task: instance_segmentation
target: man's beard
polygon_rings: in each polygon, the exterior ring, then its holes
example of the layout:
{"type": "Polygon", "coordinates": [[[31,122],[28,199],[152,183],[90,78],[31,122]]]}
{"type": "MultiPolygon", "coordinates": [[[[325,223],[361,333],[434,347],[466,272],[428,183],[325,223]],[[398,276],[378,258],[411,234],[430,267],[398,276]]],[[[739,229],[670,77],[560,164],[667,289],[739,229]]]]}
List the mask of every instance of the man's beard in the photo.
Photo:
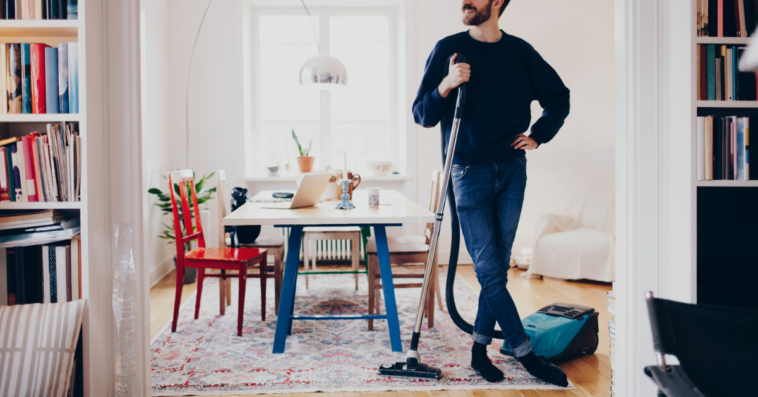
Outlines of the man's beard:
{"type": "Polygon", "coordinates": [[[489,20],[491,16],[491,8],[492,0],[489,4],[484,10],[478,10],[474,7],[469,5],[464,6],[462,10],[473,10],[474,14],[470,16],[464,15],[463,20],[464,25],[471,26],[478,26],[489,20]]]}

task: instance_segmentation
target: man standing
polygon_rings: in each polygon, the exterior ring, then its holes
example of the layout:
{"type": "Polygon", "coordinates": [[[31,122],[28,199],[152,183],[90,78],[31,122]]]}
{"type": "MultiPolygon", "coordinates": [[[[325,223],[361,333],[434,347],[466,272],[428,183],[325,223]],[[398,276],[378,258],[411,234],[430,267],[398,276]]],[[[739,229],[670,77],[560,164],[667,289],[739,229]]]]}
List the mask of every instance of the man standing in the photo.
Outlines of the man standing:
{"type": "Polygon", "coordinates": [[[511,251],[521,212],[527,179],[525,150],[533,150],[549,141],[557,134],[569,112],[569,91],[557,74],[528,43],[499,29],[498,20],[511,0],[462,0],[463,22],[471,29],[439,40],[428,60],[423,80],[413,107],[415,121],[425,127],[432,127],[440,123],[448,146],[455,104],[455,88],[464,83],[468,84],[467,102],[464,110],[453,164],[452,178],[458,213],[466,245],[474,261],[474,269],[482,289],[473,334],[472,367],[488,381],[497,383],[504,375],[488,358],[486,348],[491,343],[496,321],[500,326],[512,351],[529,373],[545,381],[562,386],[568,385],[565,372],[533,354],[530,340],[525,333],[516,307],[506,287],[511,251]],[[542,117],[533,124],[529,137],[523,134],[528,128],[531,120],[530,104],[533,100],[538,100],[543,109],[542,117]],[[456,64],[454,54],[463,54],[468,62],[456,64]]]}

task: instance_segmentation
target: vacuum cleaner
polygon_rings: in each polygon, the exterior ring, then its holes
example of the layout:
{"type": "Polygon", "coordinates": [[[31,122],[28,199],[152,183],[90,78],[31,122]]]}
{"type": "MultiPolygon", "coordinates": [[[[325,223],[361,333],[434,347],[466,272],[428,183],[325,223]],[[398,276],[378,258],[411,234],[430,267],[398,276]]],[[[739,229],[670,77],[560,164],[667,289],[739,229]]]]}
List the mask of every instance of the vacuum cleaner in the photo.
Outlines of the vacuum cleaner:
{"type": "MultiPolygon", "coordinates": [[[[418,347],[422,323],[432,275],[433,265],[447,199],[449,199],[451,207],[452,238],[446,285],[447,308],[452,320],[460,329],[469,334],[473,334],[473,325],[465,321],[457,310],[454,299],[454,286],[460,242],[460,226],[455,201],[454,191],[450,179],[459,129],[466,100],[466,84],[461,84],[458,88],[458,93],[448,148],[446,153],[444,131],[442,131],[442,154],[444,166],[441,184],[444,193],[439,197],[421,291],[410,347],[405,361],[381,365],[378,369],[378,375],[433,379],[438,380],[442,377],[441,369],[421,363],[418,347]]],[[[530,338],[535,354],[550,360],[574,355],[580,353],[593,354],[598,344],[598,313],[591,308],[578,305],[557,303],[546,307],[522,320],[525,330],[530,338]]],[[[513,356],[506,341],[501,349],[501,353],[513,356]]],[[[456,63],[466,63],[466,58],[461,54],[457,54],[456,63]]],[[[502,331],[495,331],[494,338],[506,340],[502,331]]],[[[449,65],[452,55],[445,64],[449,65]]]]}
{"type": "MultiPolygon", "coordinates": [[[[581,354],[591,355],[595,352],[599,344],[598,335],[599,328],[598,321],[598,313],[592,308],[573,304],[559,303],[554,303],[523,319],[522,322],[526,333],[532,344],[532,350],[536,355],[544,358],[549,361],[553,361],[581,354]]],[[[510,356],[515,356],[505,341],[499,351],[503,354],[510,356]]]]}

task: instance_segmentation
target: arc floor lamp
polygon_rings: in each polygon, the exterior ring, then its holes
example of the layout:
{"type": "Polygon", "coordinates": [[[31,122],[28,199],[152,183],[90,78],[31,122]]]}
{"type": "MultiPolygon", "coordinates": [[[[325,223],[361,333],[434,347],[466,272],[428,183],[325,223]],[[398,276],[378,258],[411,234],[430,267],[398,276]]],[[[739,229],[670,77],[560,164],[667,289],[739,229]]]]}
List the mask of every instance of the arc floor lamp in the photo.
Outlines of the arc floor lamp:
{"type": "MultiPolygon", "coordinates": [[[[347,71],[343,63],[338,59],[330,55],[322,54],[319,40],[308,9],[304,0],[300,0],[307,14],[312,27],[319,54],[319,55],[309,58],[302,67],[299,76],[300,84],[304,86],[309,86],[321,90],[329,90],[335,87],[343,86],[347,85],[347,71]]],[[[210,11],[216,0],[211,0],[206,9],[196,34],[192,49],[186,86],[185,105],[185,128],[186,156],[187,168],[190,168],[189,147],[190,138],[189,131],[189,112],[190,84],[198,40],[210,11]]]]}

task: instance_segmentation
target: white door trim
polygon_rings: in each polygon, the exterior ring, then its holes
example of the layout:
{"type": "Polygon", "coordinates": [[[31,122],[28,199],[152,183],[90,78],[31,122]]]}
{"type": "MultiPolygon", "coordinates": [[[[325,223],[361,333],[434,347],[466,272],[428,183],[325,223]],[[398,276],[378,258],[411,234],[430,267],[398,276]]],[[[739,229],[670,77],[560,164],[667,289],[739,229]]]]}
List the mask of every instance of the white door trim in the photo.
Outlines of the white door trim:
{"type": "Polygon", "coordinates": [[[89,325],[85,332],[85,395],[90,397],[114,395],[116,350],[118,346],[113,319],[112,298],[113,264],[116,260],[114,233],[114,224],[130,225],[133,230],[133,250],[137,273],[136,344],[138,390],[133,391],[133,395],[150,395],[149,336],[149,271],[143,262],[142,189],[140,78],[140,0],[85,0],[80,0],[80,10],[85,9],[87,104],[86,108],[88,168],[87,210],[90,240],[83,242],[89,253],[90,284],[89,325]]]}
{"type": "Polygon", "coordinates": [[[616,263],[617,268],[616,295],[616,345],[613,384],[617,397],[629,397],[655,395],[655,389],[643,374],[643,367],[653,361],[652,341],[644,298],[644,290],[658,290],[660,248],[659,244],[660,192],[660,132],[661,128],[660,105],[660,0],[615,0],[616,100],[616,209],[617,240],[616,263]]]}

